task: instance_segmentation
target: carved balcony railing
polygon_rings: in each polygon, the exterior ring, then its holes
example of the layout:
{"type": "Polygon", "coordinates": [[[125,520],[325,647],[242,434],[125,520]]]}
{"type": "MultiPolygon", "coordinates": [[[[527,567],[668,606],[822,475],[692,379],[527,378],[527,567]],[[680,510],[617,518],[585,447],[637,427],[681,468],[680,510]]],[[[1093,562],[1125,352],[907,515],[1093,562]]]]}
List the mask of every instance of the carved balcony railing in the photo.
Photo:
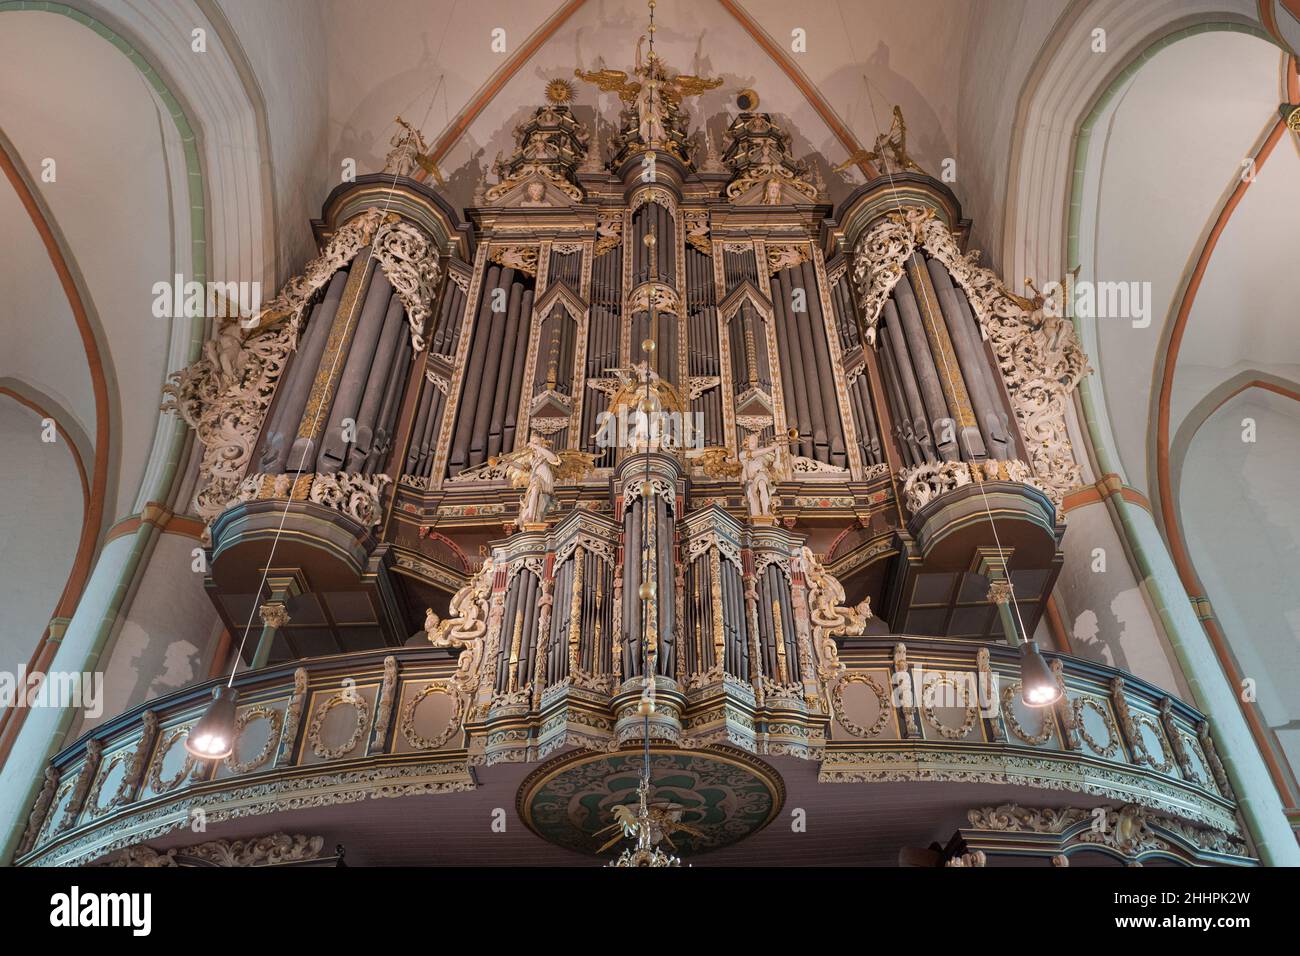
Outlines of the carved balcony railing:
{"type": "MultiPolygon", "coordinates": [[[[569,748],[609,752],[639,742],[638,679],[604,686],[566,680],[512,702],[498,698],[484,711],[462,692],[466,661],[452,649],[413,647],[320,658],[239,674],[238,740],[230,759],[196,764],[182,743],[210,696],[211,685],[201,685],[149,702],[102,725],[53,758],[19,851],[19,864],[81,864],[187,827],[200,810],[209,826],[230,820],[368,800],[473,790],[494,762],[532,763],[569,748]]],[[[746,680],[728,675],[684,684],[659,676],[658,706],[651,730],[657,744],[682,749],[737,746],[766,759],[792,757],[814,762],[821,784],[927,782],[952,788],[953,807],[965,811],[988,799],[971,797],[971,785],[1005,785],[1009,804],[1103,803],[1160,831],[1152,840],[1177,843],[1183,862],[1253,863],[1236,816],[1236,803],[1201,713],[1128,674],[1070,657],[1051,659],[1066,694],[1056,707],[1033,711],[1020,704],[1015,650],[904,636],[849,638],[840,651],[841,670],[823,668],[812,695],[766,687],[763,697],[746,680]]],[[[1060,826],[1013,820],[1006,813],[1043,814],[1016,806],[971,817],[970,846],[990,850],[1021,838],[1039,855],[1057,853],[1063,842],[1079,841],[1086,810],[1072,810],[1060,826]]],[[[1121,857],[1152,850],[1151,840],[1110,848],[1121,857]]]]}

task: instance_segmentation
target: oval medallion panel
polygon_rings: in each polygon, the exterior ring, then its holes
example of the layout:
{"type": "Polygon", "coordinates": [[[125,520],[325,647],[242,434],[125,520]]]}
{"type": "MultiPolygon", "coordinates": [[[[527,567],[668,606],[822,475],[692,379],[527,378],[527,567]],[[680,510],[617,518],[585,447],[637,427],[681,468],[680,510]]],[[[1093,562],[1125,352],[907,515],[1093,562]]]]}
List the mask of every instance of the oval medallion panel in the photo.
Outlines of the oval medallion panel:
{"type": "MultiPolygon", "coordinates": [[[[758,759],[730,748],[712,748],[699,751],[656,749],[651,752],[651,805],[681,807],[680,821],[704,833],[699,838],[681,831],[670,836],[679,853],[687,855],[724,847],[764,828],[781,809],[785,791],[777,771],[758,759]]],[[[614,822],[613,807],[636,804],[643,754],[639,748],[607,754],[567,753],[539,767],[523,782],[518,795],[518,814],[535,833],[552,843],[581,852],[594,853],[616,833],[612,830],[596,835],[614,822]]],[[[615,855],[628,841],[620,840],[609,852],[615,855]]]]}

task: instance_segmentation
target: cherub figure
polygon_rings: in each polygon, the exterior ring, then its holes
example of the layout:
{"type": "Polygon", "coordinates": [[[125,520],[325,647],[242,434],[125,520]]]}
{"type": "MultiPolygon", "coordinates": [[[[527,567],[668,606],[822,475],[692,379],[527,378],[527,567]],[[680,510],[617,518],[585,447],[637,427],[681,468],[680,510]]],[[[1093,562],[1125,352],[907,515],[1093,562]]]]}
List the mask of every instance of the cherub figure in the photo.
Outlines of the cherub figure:
{"type": "Polygon", "coordinates": [[[244,354],[237,320],[229,320],[222,324],[216,338],[203,342],[203,354],[212,367],[217,381],[227,387],[238,383],[242,375],[246,358],[244,354]]]}

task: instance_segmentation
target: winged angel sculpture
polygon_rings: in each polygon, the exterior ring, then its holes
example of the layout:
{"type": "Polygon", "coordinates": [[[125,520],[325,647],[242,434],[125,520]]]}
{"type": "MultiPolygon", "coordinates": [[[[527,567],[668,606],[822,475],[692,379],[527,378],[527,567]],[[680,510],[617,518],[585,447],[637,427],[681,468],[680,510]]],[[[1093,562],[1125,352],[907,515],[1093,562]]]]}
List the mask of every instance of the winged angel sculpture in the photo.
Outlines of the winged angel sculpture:
{"type": "Polygon", "coordinates": [[[580,480],[592,466],[595,456],[570,450],[553,451],[547,438],[534,434],[522,448],[502,456],[490,464],[504,468],[514,487],[524,489],[515,523],[521,530],[544,522],[548,513],[555,505],[554,489],[557,480],[580,480]]]}
{"type": "Polygon", "coordinates": [[[672,141],[670,126],[684,97],[696,95],[721,86],[722,78],[706,78],[683,73],[669,78],[659,57],[652,50],[643,62],[641,53],[644,35],[638,41],[634,72],[637,79],[631,79],[626,72],[610,69],[590,71],[575,70],[575,76],[598,87],[603,92],[615,92],[624,104],[635,109],[640,140],[647,146],[667,145],[672,141]]]}
{"type": "Polygon", "coordinates": [[[873,149],[860,149],[855,152],[843,163],[833,168],[835,172],[842,173],[863,161],[877,164],[882,174],[899,173],[910,171],[923,172],[907,153],[906,137],[907,131],[901,108],[895,104],[893,111],[893,120],[888,131],[877,136],[873,149]]]}

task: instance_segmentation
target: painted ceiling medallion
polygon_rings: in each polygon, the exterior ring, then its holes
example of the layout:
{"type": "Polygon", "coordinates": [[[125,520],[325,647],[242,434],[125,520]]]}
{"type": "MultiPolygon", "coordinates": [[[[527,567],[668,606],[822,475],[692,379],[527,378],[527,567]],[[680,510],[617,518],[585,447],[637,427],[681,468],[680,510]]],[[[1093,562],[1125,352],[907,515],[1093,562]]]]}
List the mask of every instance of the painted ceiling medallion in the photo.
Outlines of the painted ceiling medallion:
{"type": "MultiPolygon", "coordinates": [[[[667,848],[685,857],[730,845],[764,828],[779,812],[784,800],[784,786],[777,772],[767,764],[743,752],[725,748],[696,751],[656,748],[651,753],[651,782],[648,803],[686,825],[669,833],[673,845],[667,848]]],[[[548,841],[568,849],[595,854],[609,839],[608,825],[637,806],[643,756],[639,748],[607,754],[580,752],[561,755],[538,768],[520,787],[517,810],[528,827],[548,841]]]]}

